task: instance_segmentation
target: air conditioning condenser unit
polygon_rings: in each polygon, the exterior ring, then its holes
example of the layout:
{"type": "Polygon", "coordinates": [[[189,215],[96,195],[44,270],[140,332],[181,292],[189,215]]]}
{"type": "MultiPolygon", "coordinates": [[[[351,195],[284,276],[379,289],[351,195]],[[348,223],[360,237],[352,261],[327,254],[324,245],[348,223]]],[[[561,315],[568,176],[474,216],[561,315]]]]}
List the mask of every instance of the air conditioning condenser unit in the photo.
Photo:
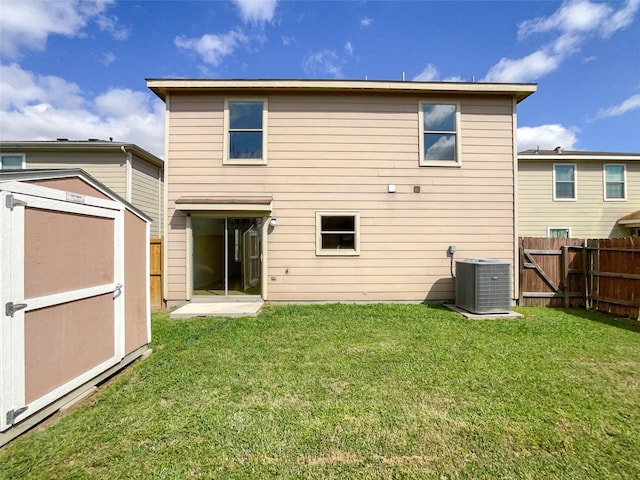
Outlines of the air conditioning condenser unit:
{"type": "Polygon", "coordinates": [[[455,292],[455,305],[472,313],[481,314],[509,313],[511,309],[511,297],[510,293],[511,283],[511,265],[507,262],[503,262],[496,259],[479,258],[456,261],[455,292]]]}

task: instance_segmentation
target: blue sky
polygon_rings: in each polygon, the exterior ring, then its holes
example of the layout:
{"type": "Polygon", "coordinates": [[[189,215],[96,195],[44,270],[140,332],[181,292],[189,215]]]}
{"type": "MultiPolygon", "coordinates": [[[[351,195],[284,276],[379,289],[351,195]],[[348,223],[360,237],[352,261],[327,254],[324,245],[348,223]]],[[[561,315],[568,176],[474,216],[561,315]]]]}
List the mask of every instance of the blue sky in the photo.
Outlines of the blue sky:
{"type": "Polygon", "coordinates": [[[102,138],[134,143],[160,156],[164,155],[164,106],[146,87],[145,78],[260,78],[400,80],[404,71],[406,80],[537,82],[539,91],[518,105],[518,149],[562,147],[566,149],[629,152],[640,152],[640,0],[599,2],[585,0],[561,1],[312,1],[238,0],[228,1],[0,0],[0,140],[34,140],[102,138]]]}

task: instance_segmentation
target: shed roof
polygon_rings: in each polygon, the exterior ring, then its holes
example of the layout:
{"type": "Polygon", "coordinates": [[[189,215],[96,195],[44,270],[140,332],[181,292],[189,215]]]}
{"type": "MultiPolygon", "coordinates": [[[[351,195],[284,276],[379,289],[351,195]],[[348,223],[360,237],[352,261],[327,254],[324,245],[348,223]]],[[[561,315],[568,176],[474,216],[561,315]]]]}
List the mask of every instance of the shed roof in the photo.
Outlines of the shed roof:
{"type": "Polygon", "coordinates": [[[633,227],[640,226],[640,210],[636,210],[638,211],[633,212],[618,219],[618,223],[619,223],[628,227],[633,227]]]}
{"type": "Polygon", "coordinates": [[[16,182],[21,181],[28,181],[52,179],[70,178],[74,177],[79,178],[114,200],[122,204],[125,208],[144,220],[149,223],[153,221],[150,217],[114,192],[82,169],[11,169],[9,170],[0,170],[0,183],[5,182],[12,181],[16,182]]]}
{"type": "Polygon", "coordinates": [[[279,79],[146,79],[147,85],[164,102],[170,92],[180,91],[182,93],[201,93],[215,91],[233,94],[252,94],[276,92],[285,93],[339,93],[362,94],[402,94],[423,95],[428,93],[466,95],[505,95],[512,96],[519,102],[535,92],[538,86],[533,83],[496,83],[474,82],[433,82],[354,80],[311,80],[279,79]]]}

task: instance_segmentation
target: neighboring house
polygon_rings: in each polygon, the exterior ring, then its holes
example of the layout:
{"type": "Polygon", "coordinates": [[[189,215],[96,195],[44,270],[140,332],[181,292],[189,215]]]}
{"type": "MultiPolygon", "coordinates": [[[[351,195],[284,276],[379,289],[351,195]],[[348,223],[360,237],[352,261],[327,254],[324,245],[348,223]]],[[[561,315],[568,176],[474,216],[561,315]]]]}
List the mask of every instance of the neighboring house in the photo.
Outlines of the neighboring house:
{"type": "Polygon", "coordinates": [[[454,299],[450,246],[457,247],[456,258],[490,257],[515,264],[516,238],[515,228],[516,104],[536,91],[536,85],[441,82],[285,80],[212,80],[148,79],[146,85],[166,103],[166,177],[165,292],[168,305],[239,295],[251,295],[271,301],[433,301],[454,299]]]}
{"type": "Polygon", "coordinates": [[[163,237],[163,172],[164,164],[163,160],[134,144],[92,139],[85,141],[70,141],[66,139],[60,139],[56,141],[0,141],[0,170],[15,169],[49,169],[53,168],[70,169],[80,168],[150,217],[153,221],[151,228],[151,237],[163,237]]]}
{"type": "Polygon", "coordinates": [[[626,153],[575,151],[564,151],[559,147],[554,150],[528,150],[518,153],[518,230],[520,236],[594,238],[612,238],[640,234],[640,153],[626,153]]]}

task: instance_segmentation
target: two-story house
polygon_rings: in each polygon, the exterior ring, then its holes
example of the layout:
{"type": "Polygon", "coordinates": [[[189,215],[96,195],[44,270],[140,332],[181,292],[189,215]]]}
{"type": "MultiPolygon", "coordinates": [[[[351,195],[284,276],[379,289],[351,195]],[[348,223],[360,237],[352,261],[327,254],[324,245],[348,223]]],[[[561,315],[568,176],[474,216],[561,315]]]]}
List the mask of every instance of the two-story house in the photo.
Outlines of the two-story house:
{"type": "Polygon", "coordinates": [[[163,160],[135,144],[122,142],[93,139],[82,141],[70,141],[66,139],[59,139],[55,141],[0,141],[0,170],[15,169],[82,169],[87,173],[147,215],[153,220],[150,233],[151,237],[163,237],[163,174],[164,164],[163,160]]]}
{"type": "Polygon", "coordinates": [[[640,231],[640,153],[626,153],[579,151],[565,151],[559,147],[553,150],[528,150],[518,153],[518,228],[520,236],[549,237],[608,238],[638,235],[640,231]]]}
{"type": "Polygon", "coordinates": [[[486,83],[300,80],[227,80],[147,79],[147,86],[166,103],[165,202],[165,294],[169,306],[191,301],[251,295],[271,301],[433,301],[454,299],[453,250],[456,259],[489,257],[516,264],[515,173],[517,166],[516,105],[537,90],[535,84],[496,84],[486,83]]]}

